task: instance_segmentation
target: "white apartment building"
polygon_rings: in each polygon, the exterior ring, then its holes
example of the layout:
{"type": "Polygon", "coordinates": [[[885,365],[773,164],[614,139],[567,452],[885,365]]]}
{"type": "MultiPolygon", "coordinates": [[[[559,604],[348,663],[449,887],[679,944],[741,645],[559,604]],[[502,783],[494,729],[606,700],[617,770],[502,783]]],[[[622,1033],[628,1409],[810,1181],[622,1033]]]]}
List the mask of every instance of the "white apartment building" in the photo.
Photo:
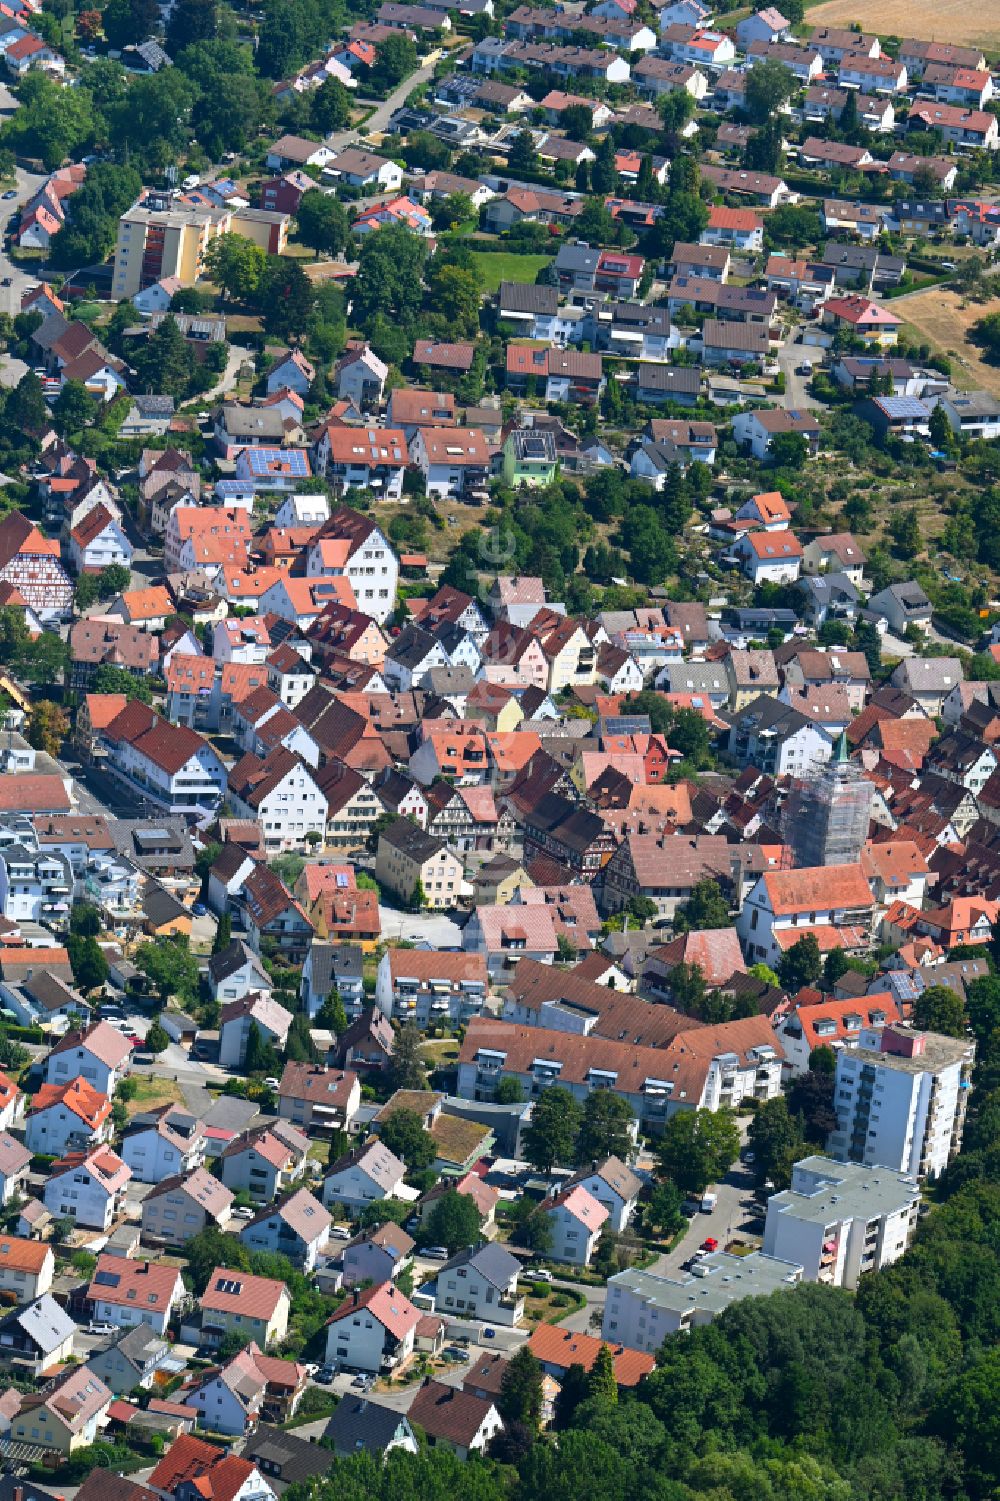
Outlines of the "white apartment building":
{"type": "Polygon", "coordinates": [[[310,546],[307,554],[306,577],[312,579],[327,577],[347,576],[353,589],[358,610],[382,625],[394,610],[399,570],[398,559],[386,537],[372,520],[347,507],[339,507],[321,529],[310,546]]]}
{"type": "Polygon", "coordinates": [[[961,1147],[975,1046],[970,1039],[955,1039],[898,1025],[861,1032],[858,1046],[838,1051],[834,1103],[839,1122],[828,1138],[827,1149],[834,1158],[885,1167],[921,1179],[938,1177],[961,1147]]]}
{"type": "Polygon", "coordinates": [[[765,1254],[803,1265],[803,1280],[854,1289],[863,1273],[877,1271],[899,1259],[908,1247],[916,1226],[920,1192],[914,1177],[885,1168],[838,1162],[816,1154],[794,1164],[790,1189],[773,1195],[768,1201],[763,1246],[765,1254]]]}
{"type": "Polygon", "coordinates": [[[609,1278],[601,1336],[608,1342],[655,1354],[669,1335],[680,1333],[709,1322],[733,1303],[752,1296],[765,1296],[798,1283],[802,1277],[801,1265],[756,1252],[740,1257],[718,1251],[702,1257],[691,1274],[675,1279],[632,1268],[609,1278]]]}

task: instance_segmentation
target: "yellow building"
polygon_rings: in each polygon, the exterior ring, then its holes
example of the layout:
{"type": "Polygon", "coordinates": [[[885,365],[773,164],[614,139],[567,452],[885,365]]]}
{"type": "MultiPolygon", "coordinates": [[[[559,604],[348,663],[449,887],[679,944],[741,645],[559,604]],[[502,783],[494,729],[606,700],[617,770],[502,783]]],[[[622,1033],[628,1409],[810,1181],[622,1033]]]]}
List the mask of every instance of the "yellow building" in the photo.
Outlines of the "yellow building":
{"type": "Polygon", "coordinates": [[[175,278],[183,287],[194,285],[203,273],[205,252],[216,237],[226,233],[240,233],[271,255],[283,253],[287,240],[288,215],[261,210],[224,208],[203,204],[191,204],[162,195],[151,195],[128,209],[120,218],[111,295],[117,300],[128,298],[166,278],[175,278]]]}

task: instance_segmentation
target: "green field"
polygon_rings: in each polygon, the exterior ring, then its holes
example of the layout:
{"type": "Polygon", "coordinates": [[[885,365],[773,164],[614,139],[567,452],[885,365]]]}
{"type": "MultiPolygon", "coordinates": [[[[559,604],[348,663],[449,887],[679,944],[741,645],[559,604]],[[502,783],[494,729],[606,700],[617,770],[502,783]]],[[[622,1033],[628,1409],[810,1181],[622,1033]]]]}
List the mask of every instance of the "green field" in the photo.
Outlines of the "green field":
{"type": "Polygon", "coordinates": [[[541,254],[519,254],[507,252],[477,252],[472,253],[481,275],[483,289],[488,293],[496,292],[503,281],[534,284],[538,271],[550,264],[553,257],[541,254]]]}

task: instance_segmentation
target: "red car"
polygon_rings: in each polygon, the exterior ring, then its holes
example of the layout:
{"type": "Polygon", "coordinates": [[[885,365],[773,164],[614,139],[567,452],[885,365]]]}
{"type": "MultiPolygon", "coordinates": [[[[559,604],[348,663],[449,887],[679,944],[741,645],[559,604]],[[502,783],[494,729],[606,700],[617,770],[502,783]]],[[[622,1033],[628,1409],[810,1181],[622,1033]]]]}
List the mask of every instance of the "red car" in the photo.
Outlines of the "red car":
{"type": "Polygon", "coordinates": [[[707,1237],[702,1243],[700,1249],[706,1252],[715,1252],[718,1248],[718,1239],[711,1237],[707,1237]]]}

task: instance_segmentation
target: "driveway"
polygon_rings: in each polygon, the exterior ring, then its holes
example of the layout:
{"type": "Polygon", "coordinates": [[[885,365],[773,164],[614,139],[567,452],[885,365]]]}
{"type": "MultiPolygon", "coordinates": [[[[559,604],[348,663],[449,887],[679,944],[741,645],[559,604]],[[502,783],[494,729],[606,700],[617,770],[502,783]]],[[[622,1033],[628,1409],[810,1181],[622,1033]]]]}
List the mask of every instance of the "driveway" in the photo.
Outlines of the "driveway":
{"type": "Polygon", "coordinates": [[[696,1212],[679,1244],[671,1251],[660,1256],[648,1269],[653,1274],[675,1278],[684,1276],[682,1266],[707,1237],[717,1239],[721,1250],[750,1221],[758,1217],[758,1212],[750,1203],[755,1184],[752,1171],[738,1161],[724,1180],[713,1187],[718,1196],[717,1204],[710,1214],[696,1212]]]}
{"type": "Polygon", "coordinates": [[[777,362],[785,378],[785,390],[779,402],[787,410],[810,410],[819,408],[821,404],[809,395],[807,388],[810,377],[797,374],[796,367],[805,359],[809,359],[817,367],[823,358],[823,350],[819,347],[803,344],[798,337],[800,330],[795,330],[793,337],[786,342],[777,353],[777,362]]]}

